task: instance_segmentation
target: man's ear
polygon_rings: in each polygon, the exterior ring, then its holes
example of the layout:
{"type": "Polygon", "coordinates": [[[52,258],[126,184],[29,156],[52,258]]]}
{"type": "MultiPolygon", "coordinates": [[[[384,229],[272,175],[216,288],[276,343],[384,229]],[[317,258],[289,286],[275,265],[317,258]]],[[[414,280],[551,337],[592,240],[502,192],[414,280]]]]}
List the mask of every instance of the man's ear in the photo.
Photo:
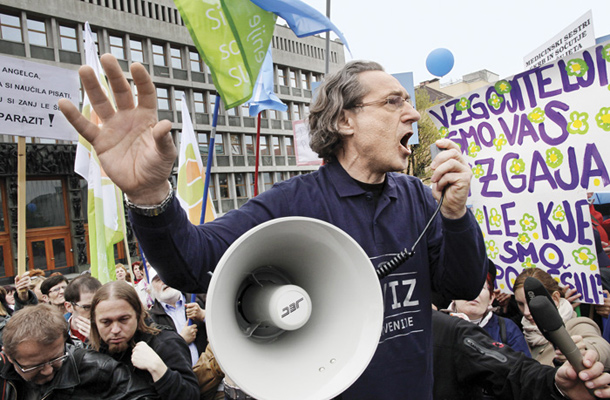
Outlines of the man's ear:
{"type": "Polygon", "coordinates": [[[10,356],[5,352],[4,347],[3,345],[2,347],[2,351],[7,358],[12,364],[13,362],[10,356]]]}
{"type": "Polygon", "coordinates": [[[38,300],[40,300],[44,303],[49,303],[49,299],[48,295],[45,295],[43,294],[41,299],[38,300]]]}
{"type": "Polygon", "coordinates": [[[350,110],[342,110],[338,122],[338,130],[342,135],[349,136],[353,135],[354,131],[354,122],[353,115],[354,117],[354,112],[350,110]]]}
{"type": "Polygon", "coordinates": [[[66,311],[72,314],[74,313],[74,308],[71,302],[65,301],[64,304],[66,311]]]}

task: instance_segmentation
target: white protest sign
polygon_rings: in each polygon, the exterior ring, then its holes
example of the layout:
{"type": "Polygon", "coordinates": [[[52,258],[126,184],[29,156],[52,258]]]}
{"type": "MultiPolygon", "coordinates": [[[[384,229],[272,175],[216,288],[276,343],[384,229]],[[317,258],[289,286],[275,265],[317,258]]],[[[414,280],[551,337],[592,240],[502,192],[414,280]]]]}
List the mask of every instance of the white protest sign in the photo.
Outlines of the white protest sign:
{"type": "Polygon", "coordinates": [[[311,148],[309,144],[310,141],[308,125],[302,119],[297,121],[293,121],[293,129],[296,147],[295,148],[297,163],[298,166],[309,165],[322,165],[322,160],[318,156],[311,148]]]}
{"type": "Polygon", "coordinates": [[[543,45],[531,52],[524,57],[524,69],[532,69],[554,61],[595,45],[595,38],[593,26],[592,11],[590,10],[543,45]]]}
{"type": "Polygon", "coordinates": [[[77,71],[47,65],[10,57],[0,56],[0,133],[11,135],[74,141],[78,139],[78,134],[59,110],[57,103],[60,98],[65,98],[72,101],[78,108],[79,94],[79,79],[77,71]]]}
{"type": "Polygon", "coordinates": [[[602,303],[603,299],[590,213],[585,193],[610,190],[610,178],[608,172],[610,141],[610,42],[605,42],[561,60],[516,75],[431,108],[429,112],[441,134],[459,144],[473,172],[470,202],[475,216],[483,232],[488,256],[496,264],[498,272],[496,284],[504,291],[511,292],[514,280],[523,268],[538,267],[548,272],[561,283],[575,287],[586,303],[602,303]]]}

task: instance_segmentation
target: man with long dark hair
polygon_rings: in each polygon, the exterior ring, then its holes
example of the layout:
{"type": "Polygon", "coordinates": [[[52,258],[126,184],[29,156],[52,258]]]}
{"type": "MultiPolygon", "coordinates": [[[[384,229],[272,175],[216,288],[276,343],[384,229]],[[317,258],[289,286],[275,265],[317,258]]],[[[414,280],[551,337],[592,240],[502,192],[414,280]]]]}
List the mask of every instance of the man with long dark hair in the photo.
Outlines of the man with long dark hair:
{"type": "Polygon", "coordinates": [[[190,353],[184,339],[173,331],[154,327],[147,324],[145,311],[134,288],[122,280],[105,283],[96,293],[92,300],[90,344],[93,348],[129,366],[137,378],[147,381],[156,390],[160,397],[167,400],[194,399],[199,397],[198,382],[191,368],[190,353]]]}

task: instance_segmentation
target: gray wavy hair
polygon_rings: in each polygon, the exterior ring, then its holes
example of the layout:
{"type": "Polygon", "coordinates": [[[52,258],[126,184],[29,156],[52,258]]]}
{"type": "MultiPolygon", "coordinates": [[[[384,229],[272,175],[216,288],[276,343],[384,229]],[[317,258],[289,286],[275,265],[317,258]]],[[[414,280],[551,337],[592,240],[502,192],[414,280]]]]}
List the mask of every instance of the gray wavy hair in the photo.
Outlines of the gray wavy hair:
{"type": "Polygon", "coordinates": [[[316,98],[310,107],[309,121],[310,137],[310,146],[315,153],[327,163],[331,161],[338,150],[342,148],[342,136],[337,125],[342,117],[343,110],[351,109],[360,102],[367,93],[367,89],[362,86],[358,78],[359,74],[366,71],[385,71],[379,63],[371,61],[351,61],[338,71],[326,78],[317,91],[316,98]]]}

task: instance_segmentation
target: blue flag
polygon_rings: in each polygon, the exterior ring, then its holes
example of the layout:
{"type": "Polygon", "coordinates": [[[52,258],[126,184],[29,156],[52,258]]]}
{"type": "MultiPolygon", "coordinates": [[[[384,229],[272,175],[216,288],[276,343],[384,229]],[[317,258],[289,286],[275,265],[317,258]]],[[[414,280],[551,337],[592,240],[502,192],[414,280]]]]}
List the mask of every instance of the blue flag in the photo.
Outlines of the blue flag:
{"type": "Polygon", "coordinates": [[[250,0],[256,5],[266,11],[272,12],[285,20],[297,37],[301,37],[308,36],[327,31],[333,31],[341,40],[349,51],[349,47],[345,38],[336,26],[324,15],[312,7],[299,0],[250,0]]]}
{"type": "Polygon", "coordinates": [[[271,47],[269,47],[260,71],[253,91],[253,95],[249,102],[249,116],[255,116],[263,110],[272,109],[284,112],[287,110],[287,106],[281,101],[273,91],[273,67],[271,47]]]}

